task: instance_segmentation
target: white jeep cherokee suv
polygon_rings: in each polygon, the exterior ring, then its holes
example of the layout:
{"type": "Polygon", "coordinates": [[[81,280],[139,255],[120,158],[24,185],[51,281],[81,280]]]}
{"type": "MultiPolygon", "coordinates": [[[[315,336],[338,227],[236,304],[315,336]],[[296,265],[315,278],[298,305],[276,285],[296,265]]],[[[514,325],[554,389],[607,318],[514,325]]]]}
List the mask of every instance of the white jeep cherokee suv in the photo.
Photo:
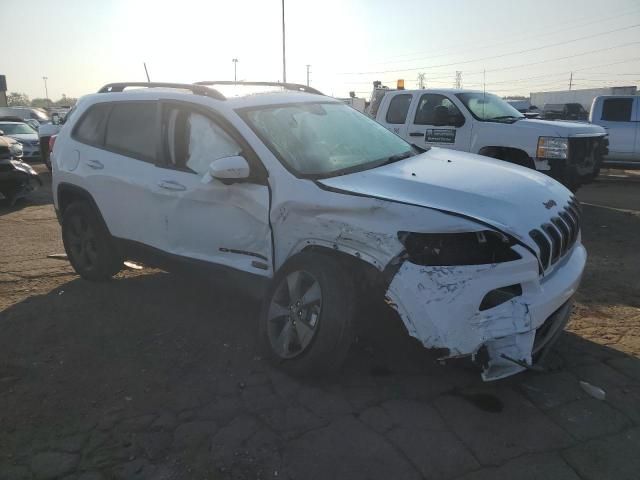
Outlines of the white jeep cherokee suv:
{"type": "Polygon", "coordinates": [[[264,300],[259,325],[261,341],[271,359],[290,372],[300,374],[325,372],[339,368],[352,342],[354,313],[358,298],[384,301],[398,312],[408,332],[426,347],[440,349],[443,358],[471,355],[482,366],[484,380],[501,378],[526,369],[547,351],[566,325],[587,257],[580,236],[581,209],[569,190],[554,180],[536,171],[475,155],[441,148],[417,149],[367,116],[310,88],[277,83],[278,91],[227,98],[210,86],[224,82],[194,84],[112,84],[80,100],[59,134],[52,155],[54,199],[69,260],[82,278],[105,281],[119,271],[126,257],[168,269],[184,265],[193,270],[203,267],[227,281],[240,281],[245,290],[254,285],[264,300]]]}

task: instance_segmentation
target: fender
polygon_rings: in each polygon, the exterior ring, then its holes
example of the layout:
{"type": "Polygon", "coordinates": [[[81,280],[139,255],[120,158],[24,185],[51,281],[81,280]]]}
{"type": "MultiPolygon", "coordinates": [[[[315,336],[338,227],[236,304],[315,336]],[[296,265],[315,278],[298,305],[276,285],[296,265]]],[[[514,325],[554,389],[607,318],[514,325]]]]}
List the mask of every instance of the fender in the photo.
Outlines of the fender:
{"type": "Polygon", "coordinates": [[[61,223],[64,211],[68,205],[77,200],[83,200],[90,204],[92,208],[96,213],[102,225],[111,236],[111,233],[103,217],[99,208],[92,195],[85,189],[74,184],[65,182],[61,182],[58,186],[56,194],[58,208],[56,209],[56,213],[59,223],[61,223]]]}

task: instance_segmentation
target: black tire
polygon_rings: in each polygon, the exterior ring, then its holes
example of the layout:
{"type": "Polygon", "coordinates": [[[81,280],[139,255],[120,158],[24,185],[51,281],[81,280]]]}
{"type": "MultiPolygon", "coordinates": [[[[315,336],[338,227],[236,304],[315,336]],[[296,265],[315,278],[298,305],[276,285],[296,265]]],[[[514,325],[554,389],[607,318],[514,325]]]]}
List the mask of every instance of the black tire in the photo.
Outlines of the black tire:
{"type": "MultiPolygon", "coordinates": [[[[315,376],[331,374],[341,368],[354,338],[354,320],[356,309],[356,296],[352,277],[336,259],[328,255],[312,253],[302,253],[287,264],[278,273],[271,284],[264,299],[259,320],[259,333],[261,348],[266,358],[290,374],[297,376],[315,376]],[[275,297],[283,286],[288,289],[287,278],[297,272],[301,272],[317,281],[321,294],[321,303],[318,308],[314,334],[306,347],[302,351],[291,358],[286,358],[274,348],[273,336],[270,332],[274,327],[270,318],[270,309],[275,297]]],[[[296,317],[283,317],[284,321],[295,325],[296,317]]],[[[292,327],[295,332],[299,331],[292,327]]],[[[300,337],[296,334],[299,342],[300,337]]]]}
{"type": "Polygon", "coordinates": [[[112,238],[96,212],[87,202],[74,202],[65,209],[62,218],[62,233],[63,243],[69,260],[74,269],[82,278],[93,281],[106,281],[121,270],[122,264],[122,259],[119,254],[112,238]]]}

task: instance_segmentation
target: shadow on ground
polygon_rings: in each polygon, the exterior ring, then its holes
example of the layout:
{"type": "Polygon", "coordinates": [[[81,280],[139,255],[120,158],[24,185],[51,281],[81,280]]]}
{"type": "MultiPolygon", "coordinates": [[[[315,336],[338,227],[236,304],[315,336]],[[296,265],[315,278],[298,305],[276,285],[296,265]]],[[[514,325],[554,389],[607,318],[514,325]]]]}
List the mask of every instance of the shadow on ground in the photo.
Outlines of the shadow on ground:
{"type": "Polygon", "coordinates": [[[550,361],[551,371],[546,374],[526,373],[501,382],[482,384],[477,371],[465,364],[440,366],[433,355],[407,336],[399,320],[389,311],[361,320],[361,333],[342,372],[330,379],[300,381],[288,377],[265,363],[256,349],[256,319],[259,306],[236,292],[216,289],[193,278],[163,273],[151,273],[97,284],[75,279],[44,295],[33,296],[0,313],[0,453],[0,471],[13,472],[15,478],[50,478],[44,474],[90,473],[98,478],[439,478],[484,478],[482,471],[497,479],[530,469],[522,461],[546,465],[541,472],[551,478],[577,478],[573,472],[600,458],[599,463],[583,478],[625,478],[627,469],[640,467],[637,456],[621,468],[610,455],[597,454],[599,442],[617,442],[630,447],[637,444],[615,436],[634,434],[640,421],[640,360],[565,333],[550,361]],[[607,401],[593,400],[578,385],[580,378],[605,389],[607,401]]]}

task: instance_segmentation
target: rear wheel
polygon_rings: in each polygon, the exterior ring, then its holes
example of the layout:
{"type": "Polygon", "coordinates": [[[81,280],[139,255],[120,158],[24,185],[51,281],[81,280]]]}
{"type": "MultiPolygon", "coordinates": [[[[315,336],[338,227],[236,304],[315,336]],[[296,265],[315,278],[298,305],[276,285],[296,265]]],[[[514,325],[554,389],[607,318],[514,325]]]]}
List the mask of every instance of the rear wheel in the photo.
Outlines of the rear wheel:
{"type": "Polygon", "coordinates": [[[272,362],[294,375],[319,375],[333,372],[341,367],[353,340],[353,327],[355,308],[355,294],[351,277],[335,259],[321,254],[305,253],[295,259],[278,273],[271,286],[264,301],[260,318],[260,336],[263,349],[272,362]]]}
{"type": "Polygon", "coordinates": [[[64,246],[69,260],[76,272],[85,279],[95,281],[103,281],[109,279],[121,269],[122,261],[116,249],[112,238],[98,217],[94,209],[85,202],[76,202],[65,208],[62,219],[62,234],[64,246]]]}

